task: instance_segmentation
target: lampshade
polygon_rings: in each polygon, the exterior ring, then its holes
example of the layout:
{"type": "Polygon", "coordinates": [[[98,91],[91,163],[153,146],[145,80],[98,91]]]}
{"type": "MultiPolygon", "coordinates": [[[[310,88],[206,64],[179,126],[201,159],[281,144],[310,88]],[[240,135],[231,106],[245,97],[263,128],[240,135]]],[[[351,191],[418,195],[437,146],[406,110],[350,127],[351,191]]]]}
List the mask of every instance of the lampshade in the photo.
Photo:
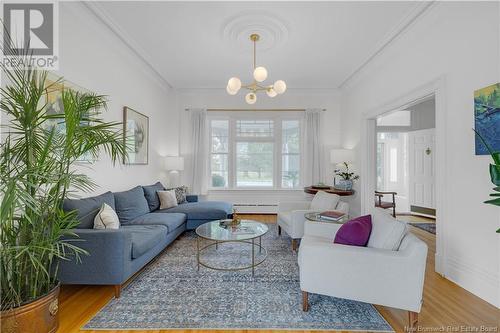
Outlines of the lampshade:
{"type": "Polygon", "coordinates": [[[277,96],[277,95],[276,91],[272,88],[268,88],[266,91],[266,93],[269,97],[273,98],[273,97],[277,96]]]}
{"type": "Polygon", "coordinates": [[[354,151],[349,149],[334,149],[330,151],[330,160],[332,164],[337,164],[345,162],[350,163],[354,162],[354,151]]]}
{"type": "Polygon", "coordinates": [[[286,90],[286,83],[282,80],[278,80],[274,83],[273,88],[278,94],[283,94],[286,90]]]}
{"type": "Polygon", "coordinates": [[[248,104],[254,104],[256,102],[257,98],[256,94],[251,92],[246,95],[245,99],[248,104]]]}
{"type": "Polygon", "coordinates": [[[226,88],[227,93],[230,95],[236,95],[238,92],[238,90],[231,90],[229,84],[226,88]]]}
{"type": "Polygon", "coordinates": [[[227,90],[233,91],[234,92],[238,92],[241,87],[241,81],[240,79],[236,77],[233,77],[228,80],[227,90]]]}
{"type": "Polygon", "coordinates": [[[254,78],[257,82],[261,82],[265,80],[266,80],[268,74],[266,68],[262,67],[256,67],[253,73],[254,78]]]}
{"type": "Polygon", "coordinates": [[[165,166],[166,170],[176,171],[180,171],[184,170],[184,158],[180,156],[166,156],[164,159],[165,166]]]}

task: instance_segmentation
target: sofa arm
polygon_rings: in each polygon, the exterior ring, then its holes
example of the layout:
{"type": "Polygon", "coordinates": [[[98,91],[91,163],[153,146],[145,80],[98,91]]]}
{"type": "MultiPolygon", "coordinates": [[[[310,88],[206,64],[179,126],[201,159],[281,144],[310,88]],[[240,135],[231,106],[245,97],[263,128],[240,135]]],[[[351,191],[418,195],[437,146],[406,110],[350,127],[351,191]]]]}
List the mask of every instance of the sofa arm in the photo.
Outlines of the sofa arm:
{"type": "Polygon", "coordinates": [[[310,209],[310,202],[306,201],[298,201],[294,202],[279,202],[278,205],[278,212],[287,212],[295,210],[306,210],[310,209]]]}
{"type": "Polygon", "coordinates": [[[329,239],[333,242],[335,236],[342,224],[331,222],[320,222],[306,221],[304,228],[304,235],[309,236],[320,237],[329,239]]]}
{"type": "Polygon", "coordinates": [[[81,255],[79,261],[73,256],[66,260],[59,260],[59,266],[58,277],[61,283],[66,284],[122,284],[126,278],[125,273],[126,267],[131,259],[132,239],[130,231],[120,229],[105,229],[101,230],[91,229],[76,229],[72,231],[78,236],[67,239],[72,244],[87,251],[88,255],[81,255]]]}
{"type": "Polygon", "coordinates": [[[198,202],[199,200],[198,195],[186,195],[186,201],[189,202],[198,202]]]}

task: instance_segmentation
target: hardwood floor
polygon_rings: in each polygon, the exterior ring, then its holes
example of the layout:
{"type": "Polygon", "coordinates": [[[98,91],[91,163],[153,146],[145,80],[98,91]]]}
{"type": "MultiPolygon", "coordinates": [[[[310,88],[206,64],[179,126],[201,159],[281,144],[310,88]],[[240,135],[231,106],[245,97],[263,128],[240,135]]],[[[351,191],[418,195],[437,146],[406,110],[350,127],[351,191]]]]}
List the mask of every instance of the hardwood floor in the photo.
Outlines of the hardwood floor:
{"type": "MultiPolygon", "coordinates": [[[[434,272],[435,236],[427,232],[412,227],[412,231],[428,244],[429,248],[425,283],[424,288],[424,303],[419,318],[420,332],[464,332],[467,327],[497,327],[489,332],[498,332],[500,328],[500,311],[491,305],[434,272]]],[[[124,331],[79,331],[81,327],[113,297],[114,291],[112,286],[62,286],[60,298],[60,326],[58,332],[63,333],[83,332],[94,333],[102,332],[115,333],[131,332],[182,333],[188,331],[180,330],[172,330],[124,331]]],[[[404,332],[404,328],[407,323],[407,312],[381,306],[375,306],[397,332],[404,332]]],[[[248,215],[241,217],[253,219],[268,223],[276,223],[276,215],[248,215]]],[[[266,333],[271,331],[235,331],[231,333],[266,333]]],[[[207,333],[216,331],[199,330],[199,332],[207,333]]],[[[280,331],[298,333],[300,331],[280,331]]],[[[301,331],[309,333],[313,331],[301,331]]]]}

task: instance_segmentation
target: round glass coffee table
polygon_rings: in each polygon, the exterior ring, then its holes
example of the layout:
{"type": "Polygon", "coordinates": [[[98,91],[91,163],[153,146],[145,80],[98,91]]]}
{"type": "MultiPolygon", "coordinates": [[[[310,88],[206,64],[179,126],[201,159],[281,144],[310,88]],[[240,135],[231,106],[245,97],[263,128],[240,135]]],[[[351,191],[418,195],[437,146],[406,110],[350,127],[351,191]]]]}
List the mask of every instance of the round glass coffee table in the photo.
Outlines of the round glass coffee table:
{"type": "MultiPolygon", "coordinates": [[[[262,245],[262,236],[268,232],[268,226],[263,223],[251,220],[241,220],[240,224],[236,226],[221,226],[220,219],[200,225],[195,231],[197,235],[197,269],[200,270],[200,265],[210,269],[224,271],[236,271],[248,269],[252,269],[252,275],[254,275],[255,267],[264,262],[267,257],[267,250],[262,245]],[[247,265],[236,265],[228,267],[217,266],[202,260],[201,256],[204,251],[211,248],[218,249],[219,245],[224,243],[244,243],[251,244],[251,264],[247,265]],[[260,254],[259,258],[256,258],[256,247],[260,254]],[[203,244],[203,240],[208,241],[208,244],[203,244]],[[258,244],[255,242],[258,238],[258,244]]],[[[221,256],[225,255],[224,250],[216,253],[221,256]]]]}

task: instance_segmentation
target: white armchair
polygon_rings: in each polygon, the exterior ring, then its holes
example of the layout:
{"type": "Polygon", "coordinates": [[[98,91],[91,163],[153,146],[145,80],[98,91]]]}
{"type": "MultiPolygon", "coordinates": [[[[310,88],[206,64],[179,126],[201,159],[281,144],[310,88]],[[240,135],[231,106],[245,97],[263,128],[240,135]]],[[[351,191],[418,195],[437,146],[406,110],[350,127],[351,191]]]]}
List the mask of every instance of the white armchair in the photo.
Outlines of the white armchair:
{"type": "Polygon", "coordinates": [[[349,204],[338,199],[340,199],[339,195],[327,193],[319,190],[311,202],[301,201],[303,202],[279,202],[278,207],[278,233],[281,234],[282,228],[292,239],[292,249],[296,250],[297,239],[303,238],[304,232],[304,227],[305,219],[304,214],[310,212],[320,212],[330,210],[337,210],[348,214],[349,210],[349,204]]]}
{"type": "MultiPolygon", "coordinates": [[[[308,312],[308,292],[353,300],[408,310],[410,327],[416,325],[421,307],[427,252],[427,245],[408,231],[403,237],[400,245],[397,251],[368,247],[347,246],[333,243],[334,237],[341,225],[337,224],[312,222],[307,221],[305,225],[305,233],[300,245],[298,259],[300,270],[300,286],[303,296],[303,310],[308,312]]],[[[372,214],[372,222],[377,217],[372,214]]]]}

